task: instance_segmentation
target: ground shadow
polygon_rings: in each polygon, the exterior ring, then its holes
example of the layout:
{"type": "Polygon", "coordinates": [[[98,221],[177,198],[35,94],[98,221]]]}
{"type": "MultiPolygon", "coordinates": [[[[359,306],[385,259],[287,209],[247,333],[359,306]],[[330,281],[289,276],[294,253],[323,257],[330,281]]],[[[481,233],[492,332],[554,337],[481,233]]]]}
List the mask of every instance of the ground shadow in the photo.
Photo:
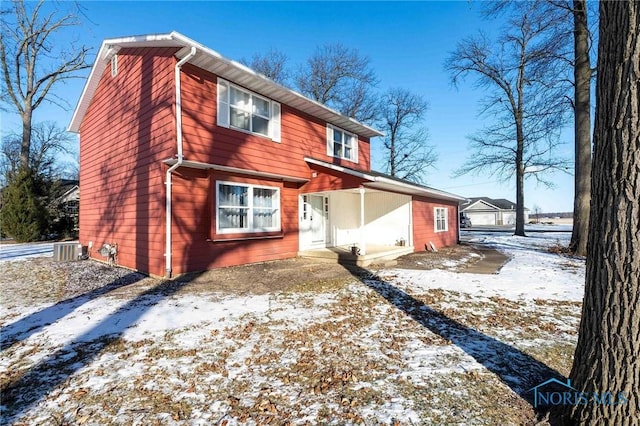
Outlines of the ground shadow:
{"type": "Polygon", "coordinates": [[[533,407],[535,412],[540,418],[546,416],[550,412],[550,407],[544,407],[536,404],[532,388],[552,378],[565,381],[565,377],[554,369],[518,349],[463,324],[430,307],[402,290],[387,282],[376,274],[367,269],[347,263],[340,263],[348,270],[362,283],[376,292],[397,308],[405,313],[422,326],[454,344],[494,374],[505,384],[533,407]]]}
{"type": "Polygon", "coordinates": [[[167,280],[145,291],[123,305],[115,312],[105,318],[99,323],[35,365],[21,376],[3,385],[1,389],[3,410],[2,417],[4,422],[10,423],[17,420],[27,411],[52,391],[63,384],[70,377],[79,370],[93,362],[101,353],[103,349],[116,340],[123,336],[124,332],[144,315],[150,308],[178,291],[190,282],[167,280]]]}
{"type": "Polygon", "coordinates": [[[121,287],[132,284],[144,278],[145,275],[135,272],[131,272],[119,278],[104,286],[59,302],[36,312],[30,314],[12,323],[2,327],[0,330],[0,350],[4,351],[16,344],[26,339],[43,328],[63,318],[84,304],[94,299],[121,287]]]}

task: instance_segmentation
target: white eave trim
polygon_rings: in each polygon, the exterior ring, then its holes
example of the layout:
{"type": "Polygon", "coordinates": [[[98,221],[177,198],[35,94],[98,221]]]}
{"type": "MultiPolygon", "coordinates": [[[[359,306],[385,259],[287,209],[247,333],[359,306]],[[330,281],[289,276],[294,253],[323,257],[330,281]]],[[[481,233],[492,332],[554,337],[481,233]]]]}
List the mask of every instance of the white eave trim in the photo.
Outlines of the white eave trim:
{"type": "Polygon", "coordinates": [[[102,44],[73,115],[68,131],[79,133],[81,123],[105,69],[108,65],[106,58],[108,49],[138,47],[175,47],[182,48],[175,54],[178,59],[186,55],[191,47],[197,47],[198,54],[188,62],[197,66],[281,103],[306,113],[358,135],[368,138],[385,135],[381,132],[342,114],[316,101],[310,99],[295,91],[280,85],[240,63],[226,58],[217,52],[175,31],[168,34],[148,35],[127,37],[105,40],[102,44]]]}
{"type": "MultiPolygon", "coordinates": [[[[200,162],[195,161],[183,160],[181,167],[205,170],[212,170],[258,177],[297,183],[305,183],[309,181],[309,179],[302,178],[291,176],[245,169],[200,162]]],[[[177,163],[178,159],[169,159],[162,162],[165,164],[171,166],[177,163]]]]}
{"type": "Polygon", "coordinates": [[[303,158],[307,163],[316,165],[347,174],[369,181],[363,183],[363,186],[389,192],[398,192],[411,195],[426,196],[441,199],[456,201],[466,200],[466,198],[442,191],[413,184],[406,182],[402,182],[381,176],[376,176],[337,165],[308,157],[303,158]]]}
{"type": "Polygon", "coordinates": [[[372,175],[337,165],[318,160],[308,157],[304,157],[305,162],[316,165],[347,174],[360,178],[371,181],[375,181],[376,177],[372,175]]]}
{"type": "Polygon", "coordinates": [[[170,34],[152,34],[150,35],[131,36],[104,40],[97,54],[89,76],[86,81],[81,95],[78,102],[67,130],[75,133],[79,133],[82,120],[87,110],[99,83],[104,71],[107,67],[112,56],[118,52],[123,47],[170,47],[173,45],[179,48],[179,44],[174,41],[170,34]]]}
{"type": "Polygon", "coordinates": [[[457,195],[434,189],[402,182],[382,177],[376,177],[376,182],[370,183],[365,183],[364,186],[382,190],[395,191],[413,195],[424,196],[440,199],[444,199],[458,202],[466,199],[465,198],[457,195]]]}

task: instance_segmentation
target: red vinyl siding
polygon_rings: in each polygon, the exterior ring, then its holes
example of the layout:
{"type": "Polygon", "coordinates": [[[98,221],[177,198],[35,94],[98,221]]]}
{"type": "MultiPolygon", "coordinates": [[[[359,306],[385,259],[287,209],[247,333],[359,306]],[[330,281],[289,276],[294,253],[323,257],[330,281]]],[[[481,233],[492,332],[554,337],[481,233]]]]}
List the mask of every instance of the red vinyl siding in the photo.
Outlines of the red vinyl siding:
{"type": "Polygon", "coordinates": [[[108,67],[102,76],[99,85],[81,125],[80,141],[80,242],[85,245],[93,241],[92,257],[103,259],[96,251],[105,243],[118,243],[118,264],[157,275],[164,275],[164,173],[166,168],[161,161],[172,156],[175,150],[175,128],[173,108],[174,89],[173,72],[175,49],[122,49],[118,54],[118,74],[113,78],[108,67]]]}
{"type": "Polygon", "coordinates": [[[330,173],[327,169],[315,165],[311,165],[312,172],[310,181],[301,187],[301,193],[312,193],[336,190],[359,188],[365,180],[345,173],[334,172],[330,173]]]}
{"type": "Polygon", "coordinates": [[[215,172],[206,172],[179,168],[180,173],[174,176],[174,181],[173,260],[173,273],[178,274],[193,271],[199,271],[213,268],[296,257],[298,249],[298,187],[284,182],[252,178],[215,172]],[[224,235],[220,240],[215,233],[215,195],[217,181],[224,181],[276,187],[280,188],[281,227],[282,231],[276,235],[270,234],[234,234],[232,240],[223,240],[230,235],[224,235]]]}
{"type": "Polygon", "coordinates": [[[412,200],[413,242],[416,251],[425,251],[431,241],[438,248],[454,245],[458,243],[458,207],[457,203],[440,200],[414,196],[412,200]],[[435,232],[435,207],[441,207],[447,209],[448,230],[443,232],[435,232]]]}
{"type": "MultiPolygon", "coordinates": [[[[298,217],[298,194],[356,188],[362,185],[363,179],[306,163],[304,158],[308,157],[366,172],[370,170],[370,145],[367,137],[358,140],[358,164],[327,156],[326,123],[285,105],[281,105],[281,143],[274,142],[269,138],[216,126],[217,76],[190,65],[185,65],[181,74],[183,115],[184,159],[194,161],[308,179],[308,183],[302,184],[206,170],[180,168],[173,174],[172,197],[172,272],[176,274],[255,262],[296,257],[299,248],[298,217]],[[216,235],[216,183],[221,180],[280,188],[281,233],[216,235]]],[[[174,57],[175,49],[122,49],[118,54],[118,75],[112,78],[108,67],[104,73],[80,128],[80,242],[85,245],[93,241],[92,257],[101,258],[97,251],[105,243],[118,243],[118,264],[159,276],[165,275],[165,174],[168,167],[162,162],[176,155],[174,57]]],[[[458,236],[457,204],[433,199],[413,197],[414,244],[419,251],[431,241],[438,247],[456,244],[458,236]],[[448,232],[434,232],[434,209],[437,205],[448,208],[448,232]]]]}
{"type": "Polygon", "coordinates": [[[216,123],[217,109],[217,77],[207,71],[188,65],[183,68],[182,79],[183,108],[185,112],[183,118],[183,126],[185,146],[185,159],[207,163],[216,164],[304,178],[309,178],[310,170],[303,157],[309,157],[362,170],[370,170],[370,145],[368,139],[360,137],[358,145],[358,163],[342,160],[327,156],[326,139],[326,123],[320,120],[285,105],[281,105],[281,142],[274,142],[269,138],[230,128],[218,127],[216,123]]]}

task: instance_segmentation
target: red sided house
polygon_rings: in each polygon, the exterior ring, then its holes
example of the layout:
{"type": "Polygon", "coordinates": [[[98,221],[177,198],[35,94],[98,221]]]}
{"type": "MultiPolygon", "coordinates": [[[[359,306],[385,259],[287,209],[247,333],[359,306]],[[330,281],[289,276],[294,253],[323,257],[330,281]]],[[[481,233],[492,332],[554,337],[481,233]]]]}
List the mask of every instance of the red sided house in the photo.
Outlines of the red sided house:
{"type": "Polygon", "coordinates": [[[288,258],[328,248],[357,246],[360,256],[386,250],[407,252],[422,250],[432,242],[437,248],[458,243],[458,203],[464,198],[396,179],[370,170],[370,139],[381,133],[278,84],[257,73],[176,32],[168,34],[128,37],[103,41],[68,129],[80,134],[80,241],[96,259],[103,244],[117,245],[117,264],[157,276],[167,276],[225,266],[288,258]]]}

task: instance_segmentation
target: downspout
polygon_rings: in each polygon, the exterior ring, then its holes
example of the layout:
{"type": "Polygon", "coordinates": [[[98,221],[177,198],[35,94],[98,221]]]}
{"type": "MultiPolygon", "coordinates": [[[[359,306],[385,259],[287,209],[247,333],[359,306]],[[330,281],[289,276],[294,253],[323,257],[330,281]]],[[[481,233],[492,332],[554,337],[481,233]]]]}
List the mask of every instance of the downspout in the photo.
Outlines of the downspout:
{"type": "Polygon", "coordinates": [[[183,146],[182,123],[181,91],[180,72],[182,66],[196,54],[196,48],[192,46],[189,54],[176,63],[174,71],[175,75],[175,83],[176,105],[175,111],[176,115],[176,131],[177,153],[177,162],[166,171],[166,177],[165,181],[166,189],[166,242],[165,261],[166,277],[170,279],[172,272],[172,191],[171,187],[172,183],[172,173],[183,164],[183,146]]]}

